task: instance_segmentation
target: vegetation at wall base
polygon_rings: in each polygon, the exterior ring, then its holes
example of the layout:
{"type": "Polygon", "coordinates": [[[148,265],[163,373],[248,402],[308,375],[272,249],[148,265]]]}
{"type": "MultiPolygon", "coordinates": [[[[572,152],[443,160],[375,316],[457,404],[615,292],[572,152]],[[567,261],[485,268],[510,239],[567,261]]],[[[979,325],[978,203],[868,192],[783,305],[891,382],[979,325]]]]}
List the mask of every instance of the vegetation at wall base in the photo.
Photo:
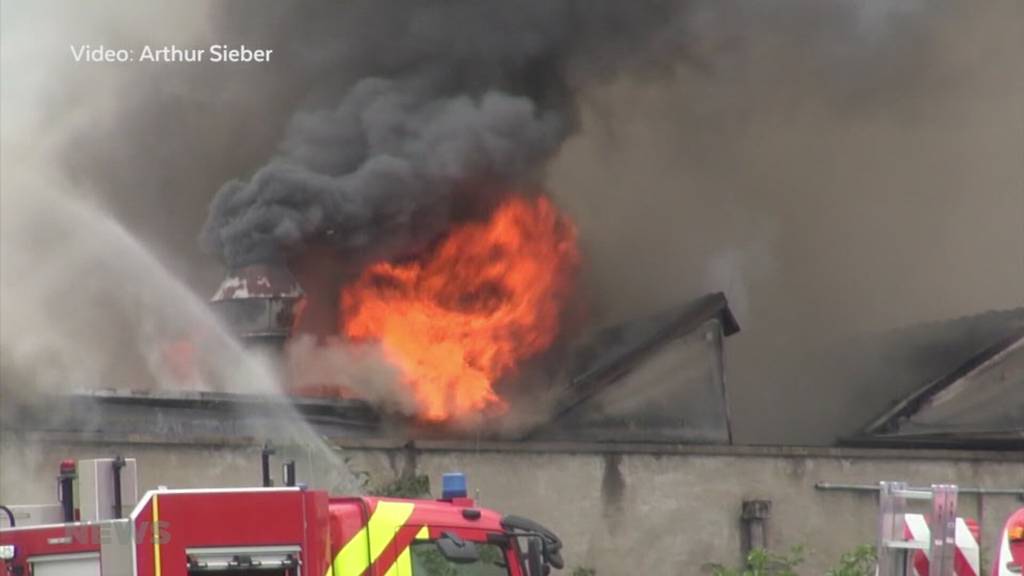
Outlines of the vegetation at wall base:
{"type": "Polygon", "coordinates": [[[719,564],[711,565],[713,576],[800,576],[795,570],[804,560],[804,551],[802,546],[795,546],[787,553],[778,553],[763,549],[754,549],[748,554],[745,565],[739,568],[729,568],[719,564]]]}
{"type": "MultiPolygon", "coordinates": [[[[730,568],[716,563],[710,566],[713,576],[801,576],[797,569],[805,560],[804,547],[796,546],[786,553],[778,553],[763,549],[755,549],[749,553],[745,565],[738,568],[730,568]]],[[[875,575],[876,559],[876,549],[869,545],[863,545],[841,556],[837,565],[825,572],[825,576],[871,576],[875,575]]]]}
{"type": "Polygon", "coordinates": [[[870,576],[875,573],[877,554],[876,547],[869,545],[863,545],[858,547],[853,551],[842,555],[838,565],[834,568],[826,572],[825,576],[870,576]]]}
{"type": "Polygon", "coordinates": [[[430,480],[428,475],[424,474],[402,474],[391,481],[378,485],[369,492],[374,496],[398,498],[422,498],[430,496],[430,480]]]}

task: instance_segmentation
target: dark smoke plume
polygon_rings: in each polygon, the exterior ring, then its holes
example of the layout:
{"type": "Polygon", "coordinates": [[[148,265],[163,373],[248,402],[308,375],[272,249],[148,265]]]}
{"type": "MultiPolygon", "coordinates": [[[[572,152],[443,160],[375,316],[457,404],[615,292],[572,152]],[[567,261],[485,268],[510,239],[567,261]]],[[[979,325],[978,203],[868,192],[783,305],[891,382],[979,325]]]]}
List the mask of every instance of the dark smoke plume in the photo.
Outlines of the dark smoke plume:
{"type": "Polygon", "coordinates": [[[642,7],[615,1],[536,0],[520,2],[466,0],[446,2],[384,2],[345,4],[332,15],[345,23],[336,33],[313,38],[310,54],[335,51],[342,55],[334,67],[353,76],[338,104],[308,108],[294,116],[274,157],[248,179],[228,181],[215,196],[203,234],[204,245],[231,266],[278,259],[312,238],[335,247],[354,265],[398,255],[421,246],[446,228],[453,217],[486,210],[510,190],[537,182],[545,165],[576,124],[575,82],[628,60],[628,55],[650,45],[663,33],[681,4],[645,3],[642,7]]]}

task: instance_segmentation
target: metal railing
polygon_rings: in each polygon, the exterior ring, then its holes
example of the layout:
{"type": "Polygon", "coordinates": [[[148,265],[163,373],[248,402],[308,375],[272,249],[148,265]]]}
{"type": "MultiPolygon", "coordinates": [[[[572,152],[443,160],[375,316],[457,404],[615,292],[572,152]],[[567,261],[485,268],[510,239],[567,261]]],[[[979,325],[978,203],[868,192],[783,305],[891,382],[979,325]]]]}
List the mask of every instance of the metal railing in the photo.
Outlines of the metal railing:
{"type": "MultiPolygon", "coordinates": [[[[826,482],[816,482],[815,489],[822,491],[874,492],[879,492],[881,487],[877,484],[857,484],[826,482]]],[[[1004,495],[1017,496],[1020,500],[1024,501],[1024,487],[1016,488],[995,488],[973,487],[958,487],[959,494],[976,495],[1004,495]]],[[[916,488],[912,487],[913,490],[930,490],[925,487],[916,488]]]]}

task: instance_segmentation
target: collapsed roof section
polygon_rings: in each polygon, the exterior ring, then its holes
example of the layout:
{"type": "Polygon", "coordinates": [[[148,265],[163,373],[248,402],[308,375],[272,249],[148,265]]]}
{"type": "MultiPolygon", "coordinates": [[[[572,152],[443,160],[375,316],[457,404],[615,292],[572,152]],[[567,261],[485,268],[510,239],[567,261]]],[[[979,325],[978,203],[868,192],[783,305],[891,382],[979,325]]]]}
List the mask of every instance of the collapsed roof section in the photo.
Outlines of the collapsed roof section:
{"type": "Polygon", "coordinates": [[[1002,330],[989,331],[987,338],[973,338],[974,348],[965,359],[961,353],[957,364],[938,377],[932,378],[864,428],[861,434],[844,442],[851,444],[875,445],[989,448],[997,449],[1024,448],[1024,309],[999,315],[1007,321],[1002,330]]]}
{"type": "Polygon", "coordinates": [[[576,354],[574,376],[568,384],[553,422],[531,433],[530,437],[617,442],[683,442],[725,444],[731,443],[731,429],[725,385],[723,339],[740,331],[723,293],[716,293],[656,315],[605,329],[579,348],[576,354]]]}

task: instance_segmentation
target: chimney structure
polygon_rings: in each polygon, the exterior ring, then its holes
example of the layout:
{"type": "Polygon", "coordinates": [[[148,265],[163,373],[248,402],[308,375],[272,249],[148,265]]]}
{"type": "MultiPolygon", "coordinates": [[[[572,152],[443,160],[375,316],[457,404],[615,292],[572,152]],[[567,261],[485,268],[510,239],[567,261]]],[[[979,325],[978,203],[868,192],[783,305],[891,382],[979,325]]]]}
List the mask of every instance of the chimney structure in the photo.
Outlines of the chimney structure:
{"type": "Polygon", "coordinates": [[[303,295],[300,285],[286,266],[274,264],[254,264],[231,270],[211,300],[211,306],[241,341],[250,347],[272,351],[280,351],[285,341],[290,335],[295,321],[296,307],[303,295]]]}

